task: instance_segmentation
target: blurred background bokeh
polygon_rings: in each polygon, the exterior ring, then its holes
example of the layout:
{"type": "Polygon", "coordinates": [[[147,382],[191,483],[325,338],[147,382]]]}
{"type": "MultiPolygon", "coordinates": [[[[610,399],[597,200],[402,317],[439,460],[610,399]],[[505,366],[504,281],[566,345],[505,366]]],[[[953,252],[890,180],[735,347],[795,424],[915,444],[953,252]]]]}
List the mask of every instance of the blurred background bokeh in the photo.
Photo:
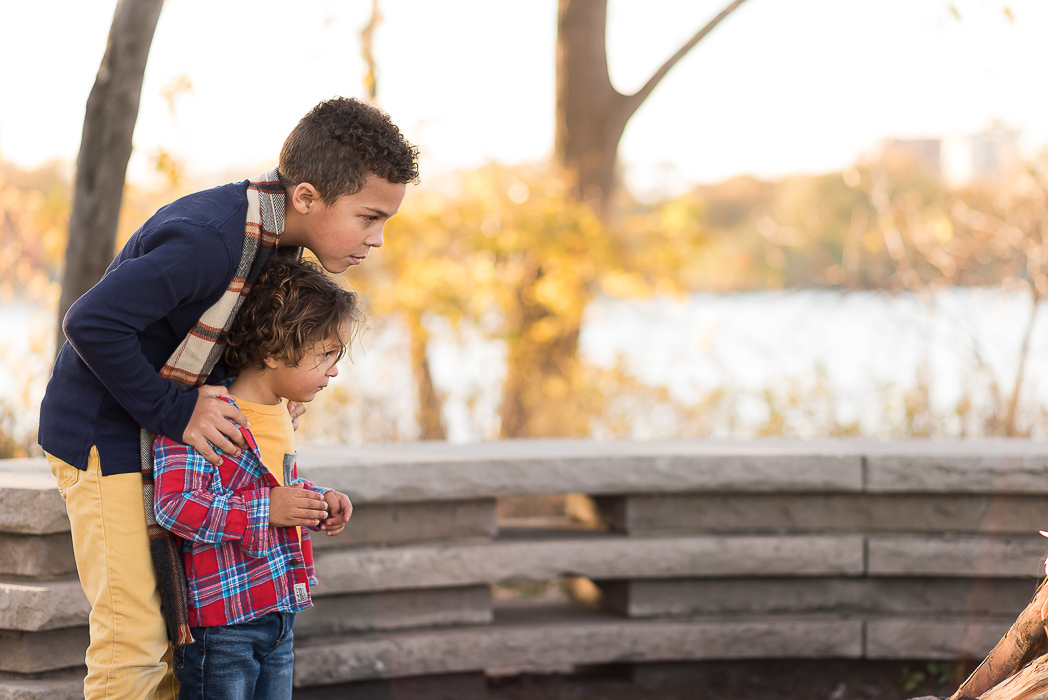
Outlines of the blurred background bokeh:
{"type": "MultiPolygon", "coordinates": [[[[469,441],[536,436],[614,438],[816,436],[1048,436],[1048,239],[1048,95],[1039,87],[1048,7],[1038,0],[746,0],[536,0],[525,3],[408,0],[166,1],[153,35],[117,231],[118,246],[157,208],[183,193],[249,177],[273,165],[285,134],[316,102],[336,94],[372,99],[420,148],[422,180],[386,229],[386,245],[344,280],[363,294],[371,327],[332,387],[315,401],[301,432],[307,441],[350,444],[425,439],[469,441]],[[707,25],[697,45],[674,58],[707,25]]],[[[35,454],[36,415],[52,358],[84,108],[104,53],[116,0],[0,2],[0,457],[35,454]]]]}

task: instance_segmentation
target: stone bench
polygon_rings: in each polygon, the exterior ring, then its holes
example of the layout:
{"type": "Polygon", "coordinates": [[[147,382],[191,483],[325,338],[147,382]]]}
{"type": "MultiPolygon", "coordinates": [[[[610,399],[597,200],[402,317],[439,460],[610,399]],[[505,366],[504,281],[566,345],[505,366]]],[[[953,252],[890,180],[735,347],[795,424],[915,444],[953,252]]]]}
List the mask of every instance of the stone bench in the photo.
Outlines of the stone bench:
{"type": "MultiPolygon", "coordinates": [[[[301,614],[296,625],[296,687],[311,687],[411,676],[600,664],[755,658],[957,659],[983,656],[1027,603],[1042,575],[1048,542],[1036,533],[1048,525],[1048,446],[1026,441],[699,441],[619,442],[528,440],[462,445],[427,443],[382,446],[302,448],[300,464],[306,477],[348,493],[356,506],[352,522],[339,537],[314,536],[318,576],[314,608],[301,614]],[[571,494],[577,518],[498,519],[500,501],[571,494]],[[527,598],[528,581],[555,593],[527,598]]],[[[0,699],[77,697],[86,637],[87,604],[76,579],[63,504],[44,460],[0,461],[0,699]]]]}

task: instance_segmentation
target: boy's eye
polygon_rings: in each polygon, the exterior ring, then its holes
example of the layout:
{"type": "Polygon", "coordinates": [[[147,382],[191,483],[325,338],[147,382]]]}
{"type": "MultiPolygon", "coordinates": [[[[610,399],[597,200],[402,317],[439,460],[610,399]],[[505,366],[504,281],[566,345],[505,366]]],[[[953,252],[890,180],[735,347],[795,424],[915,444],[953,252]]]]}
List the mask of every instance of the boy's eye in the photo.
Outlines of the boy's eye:
{"type": "Polygon", "coordinates": [[[368,223],[372,223],[378,219],[378,217],[373,215],[364,215],[363,217],[368,223]]]}

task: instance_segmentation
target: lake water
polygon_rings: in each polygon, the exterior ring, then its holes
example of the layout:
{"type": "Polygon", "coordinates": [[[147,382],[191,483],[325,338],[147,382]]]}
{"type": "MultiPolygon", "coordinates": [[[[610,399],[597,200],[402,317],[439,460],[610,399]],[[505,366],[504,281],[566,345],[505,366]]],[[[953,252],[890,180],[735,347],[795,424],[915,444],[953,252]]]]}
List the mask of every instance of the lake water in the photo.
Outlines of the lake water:
{"type": "MultiPolygon", "coordinates": [[[[915,420],[936,435],[981,434],[984,417],[994,412],[995,393],[1010,394],[1031,309],[1029,295],[990,289],[948,289],[926,296],[808,291],[695,294],[682,299],[596,300],[587,311],[579,345],[585,361],[664,392],[657,401],[616,397],[617,430],[598,420],[595,436],[629,435],[640,439],[684,435],[751,437],[776,425],[785,433],[808,438],[842,429],[876,437],[896,436],[915,420]]],[[[404,330],[393,320],[375,319],[364,343],[311,408],[309,439],[354,443],[415,437],[415,398],[404,330]]],[[[505,370],[505,348],[470,325],[453,328],[435,317],[428,322],[434,337],[430,350],[432,379],[444,397],[444,417],[450,440],[461,442],[497,438],[499,393],[505,370]]],[[[31,429],[51,361],[52,314],[35,306],[0,305],[0,320],[8,331],[0,341],[0,400],[23,406],[21,429],[31,429]]],[[[1048,400],[1048,320],[1042,307],[1035,322],[1020,403],[1023,424],[1044,438],[1048,400]]]]}

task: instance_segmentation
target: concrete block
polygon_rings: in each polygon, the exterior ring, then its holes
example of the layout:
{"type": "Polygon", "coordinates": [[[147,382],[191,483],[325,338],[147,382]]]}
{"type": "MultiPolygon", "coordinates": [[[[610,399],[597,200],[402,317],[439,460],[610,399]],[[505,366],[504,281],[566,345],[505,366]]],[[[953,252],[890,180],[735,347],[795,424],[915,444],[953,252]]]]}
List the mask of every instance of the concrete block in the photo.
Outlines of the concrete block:
{"type": "Polygon", "coordinates": [[[951,536],[937,537],[928,536],[872,536],[868,538],[868,575],[873,576],[942,576],[1020,578],[1038,578],[1044,576],[1044,562],[1048,549],[1048,540],[1040,536],[1025,537],[975,536],[951,536]]]}
{"type": "Polygon", "coordinates": [[[942,441],[900,441],[871,447],[867,452],[867,490],[874,492],[1005,493],[1048,494],[1048,444],[1026,440],[977,439],[942,441]]]}
{"type": "Polygon", "coordinates": [[[54,534],[38,535],[0,533],[0,576],[12,575],[34,577],[51,577],[74,573],[76,569],[70,532],[62,532],[54,534]]]}
{"type": "Polygon", "coordinates": [[[81,666],[84,664],[85,654],[89,641],[89,629],[85,626],[38,632],[29,632],[0,630],[0,671],[31,674],[81,666]]]}
{"type": "MultiPolygon", "coordinates": [[[[475,624],[489,624],[492,620],[492,600],[490,586],[470,586],[458,588],[421,589],[313,597],[314,607],[297,614],[295,626],[296,637],[303,636],[365,632],[380,630],[475,624]]],[[[314,590],[318,594],[323,587],[314,590]]]]}
{"type": "Polygon", "coordinates": [[[602,594],[602,604],[611,610],[630,617],[696,616],[752,614],[757,615],[792,613],[875,615],[952,615],[963,616],[1014,615],[1025,607],[1036,589],[1036,582],[1012,579],[905,578],[732,578],[728,579],[682,579],[611,581],[597,581],[602,594]]]}
{"type": "Polygon", "coordinates": [[[69,531],[69,524],[64,502],[57,490],[55,478],[47,467],[45,460],[21,460],[3,460],[5,468],[0,470],[0,532],[31,534],[44,534],[69,531]]]}
{"type": "Polygon", "coordinates": [[[578,618],[560,616],[554,621],[502,621],[489,626],[435,631],[427,633],[390,633],[338,639],[334,638],[307,640],[296,648],[296,686],[336,683],[351,679],[362,680],[478,670],[488,668],[543,668],[623,662],[742,658],[860,658],[861,652],[862,622],[857,620],[780,618],[679,621],[623,621],[604,617],[578,618]]]}
{"type": "Polygon", "coordinates": [[[577,534],[550,539],[515,541],[500,539],[490,543],[445,545],[419,545],[380,548],[319,551],[316,557],[317,574],[329,591],[343,593],[411,588],[462,586],[518,580],[546,580],[566,575],[600,579],[751,576],[862,575],[864,538],[853,535],[718,536],[662,538],[630,538],[603,533],[577,534]]]}
{"type": "Polygon", "coordinates": [[[866,622],[866,659],[927,659],[931,660],[982,659],[992,649],[1014,622],[1015,615],[994,619],[872,619],[866,622]]]}
{"type": "Polygon", "coordinates": [[[449,674],[355,682],[325,686],[299,687],[295,689],[294,700],[411,700],[488,700],[487,676],[481,672],[449,674]]]}
{"type": "Polygon", "coordinates": [[[487,497],[575,493],[612,494],[647,492],[728,491],[738,492],[859,491],[862,487],[862,456],[846,441],[817,444],[799,441],[759,442],[722,442],[695,440],[637,441],[547,440],[506,440],[486,443],[454,444],[430,442],[374,446],[302,447],[299,451],[301,469],[309,478],[342,491],[361,503],[400,501],[469,499],[487,497]]]}
{"type": "Polygon", "coordinates": [[[968,494],[672,494],[601,497],[596,500],[602,519],[612,530],[634,534],[681,532],[905,532],[1031,534],[1045,527],[1044,513],[1048,511],[1048,496],[968,494]]]}
{"type": "Polygon", "coordinates": [[[86,674],[86,667],[82,667],[40,674],[26,675],[0,672],[0,700],[84,700],[83,681],[86,674]]]}
{"type": "Polygon", "coordinates": [[[494,498],[463,501],[443,501],[412,503],[373,503],[354,506],[353,514],[344,531],[333,538],[320,533],[313,534],[312,538],[315,548],[332,548],[377,543],[387,544],[444,539],[477,538],[491,539],[497,531],[496,516],[496,502],[494,498]]]}
{"type": "Polygon", "coordinates": [[[0,581],[0,629],[30,631],[37,631],[87,625],[90,607],[78,578],[42,582],[12,581],[0,581]]]}

